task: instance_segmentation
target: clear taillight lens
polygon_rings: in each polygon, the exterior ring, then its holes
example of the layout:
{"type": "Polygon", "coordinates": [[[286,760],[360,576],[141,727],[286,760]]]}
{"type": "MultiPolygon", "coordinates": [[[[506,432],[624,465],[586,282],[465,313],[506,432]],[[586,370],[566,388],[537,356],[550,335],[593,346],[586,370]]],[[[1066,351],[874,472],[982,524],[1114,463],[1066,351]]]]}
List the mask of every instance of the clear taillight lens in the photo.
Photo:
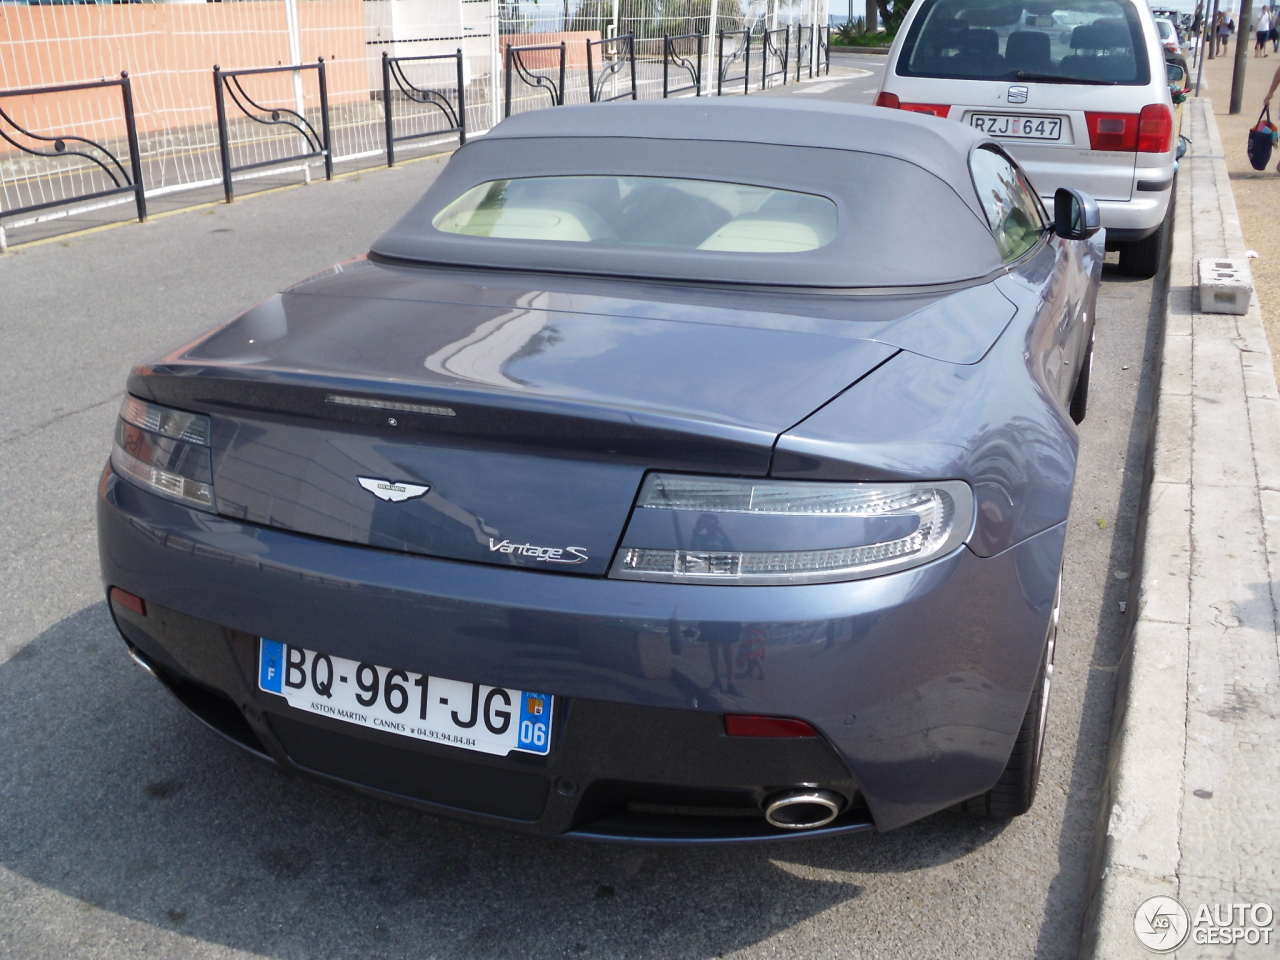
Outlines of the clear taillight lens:
{"type": "Polygon", "coordinates": [[[838,483],[755,480],[652,474],[646,480],[609,576],[614,578],[691,583],[742,584],[810,583],[859,579],[917,566],[953,550],[967,538],[974,519],[971,488],[961,480],[930,483],[838,483]]]}
{"type": "Polygon", "coordinates": [[[209,441],[210,422],[207,416],[179,411],[146,402],[127,396],[120,412],[111,459],[114,470],[122,476],[139,484],[154,493],[205,510],[214,511],[214,500],[209,441]]]}

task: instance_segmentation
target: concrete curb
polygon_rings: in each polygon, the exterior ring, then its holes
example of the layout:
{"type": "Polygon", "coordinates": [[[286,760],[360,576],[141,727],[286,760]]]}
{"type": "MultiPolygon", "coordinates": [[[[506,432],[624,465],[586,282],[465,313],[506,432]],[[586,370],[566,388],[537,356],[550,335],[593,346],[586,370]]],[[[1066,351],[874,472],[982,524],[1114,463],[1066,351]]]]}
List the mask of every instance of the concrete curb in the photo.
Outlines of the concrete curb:
{"type": "MultiPolygon", "coordinates": [[[[1130,640],[1119,669],[1106,777],[1102,789],[1092,894],[1085,918],[1080,956],[1109,960],[1151,957],[1134,934],[1134,912],[1143,899],[1161,893],[1179,897],[1194,916],[1200,903],[1280,902],[1280,654],[1277,648],[1276,581],[1280,540],[1280,401],[1256,298],[1243,317],[1197,313],[1194,262],[1201,257],[1245,258],[1244,244],[1211,101],[1193,98],[1187,105],[1192,147],[1180,168],[1153,437],[1130,640]]],[[[1272,956],[1275,947],[1201,946],[1188,939],[1178,956],[1272,956]]]]}

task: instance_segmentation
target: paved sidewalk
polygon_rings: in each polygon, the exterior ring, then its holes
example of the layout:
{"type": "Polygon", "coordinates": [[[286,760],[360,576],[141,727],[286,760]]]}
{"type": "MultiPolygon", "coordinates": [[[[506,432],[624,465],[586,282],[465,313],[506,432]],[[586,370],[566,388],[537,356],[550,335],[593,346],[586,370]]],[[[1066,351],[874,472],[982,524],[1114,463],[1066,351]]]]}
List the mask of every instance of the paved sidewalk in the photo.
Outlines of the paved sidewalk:
{"type": "MultiPolygon", "coordinates": [[[[1188,102],[1192,149],[1181,165],[1157,417],[1132,643],[1122,664],[1099,831],[1098,884],[1086,923],[1082,955],[1108,960],[1150,956],[1134,935],[1134,910],[1149,895],[1178,896],[1194,921],[1201,905],[1266,903],[1280,911],[1280,652],[1277,647],[1276,581],[1280,547],[1280,397],[1256,299],[1244,317],[1199,314],[1193,271],[1196,258],[1245,256],[1245,247],[1210,100],[1188,102]]],[[[1280,957],[1279,924],[1271,923],[1270,944],[1200,945],[1206,935],[1196,926],[1177,957],[1280,957]]]]}

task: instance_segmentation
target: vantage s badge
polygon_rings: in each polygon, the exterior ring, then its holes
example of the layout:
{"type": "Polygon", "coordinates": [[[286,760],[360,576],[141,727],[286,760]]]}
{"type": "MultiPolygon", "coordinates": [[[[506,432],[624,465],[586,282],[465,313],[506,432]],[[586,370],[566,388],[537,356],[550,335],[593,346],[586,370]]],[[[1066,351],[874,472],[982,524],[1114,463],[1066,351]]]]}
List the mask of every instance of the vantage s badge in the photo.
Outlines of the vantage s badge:
{"type": "Polygon", "coordinates": [[[515,544],[507,538],[497,542],[491,537],[489,541],[489,552],[499,552],[509,555],[528,557],[540,562],[567,564],[577,564],[589,560],[586,548],[572,546],[563,548],[542,547],[527,543],[515,544]]]}

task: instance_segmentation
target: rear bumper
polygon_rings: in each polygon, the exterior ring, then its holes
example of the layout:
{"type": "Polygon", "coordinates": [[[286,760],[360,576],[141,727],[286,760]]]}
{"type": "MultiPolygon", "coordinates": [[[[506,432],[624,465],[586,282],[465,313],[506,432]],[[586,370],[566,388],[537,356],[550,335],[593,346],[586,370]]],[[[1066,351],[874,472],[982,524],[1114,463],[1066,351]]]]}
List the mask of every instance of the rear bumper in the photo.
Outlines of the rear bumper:
{"type": "Polygon", "coordinates": [[[853,583],[753,588],[655,584],[541,573],[426,558],[315,539],[190,511],[123,482],[106,470],[98,499],[98,533],[104,581],[147,599],[147,617],[112,604],[119,629],[184,703],[218,731],[278,764],[450,816],[541,834],[642,842],[739,842],[816,836],[820,831],[783,832],[764,824],[758,805],[773,790],[816,783],[845,797],[844,814],[823,833],[898,826],[983,792],[994,783],[1007,761],[1035,679],[1060,566],[1065,524],[1058,524],[993,558],[980,559],[964,548],[916,570],[853,583]],[[492,757],[402,738],[291,710],[281,698],[255,689],[257,637],[264,636],[338,655],[466,681],[543,690],[556,695],[555,738],[550,756],[492,757]],[[724,736],[722,713],[763,713],[804,718],[824,734],[817,740],[772,740],[724,736]],[[762,628],[767,639],[760,669],[744,670],[732,643],[703,637],[740,637],[748,626],[762,628]]]}

